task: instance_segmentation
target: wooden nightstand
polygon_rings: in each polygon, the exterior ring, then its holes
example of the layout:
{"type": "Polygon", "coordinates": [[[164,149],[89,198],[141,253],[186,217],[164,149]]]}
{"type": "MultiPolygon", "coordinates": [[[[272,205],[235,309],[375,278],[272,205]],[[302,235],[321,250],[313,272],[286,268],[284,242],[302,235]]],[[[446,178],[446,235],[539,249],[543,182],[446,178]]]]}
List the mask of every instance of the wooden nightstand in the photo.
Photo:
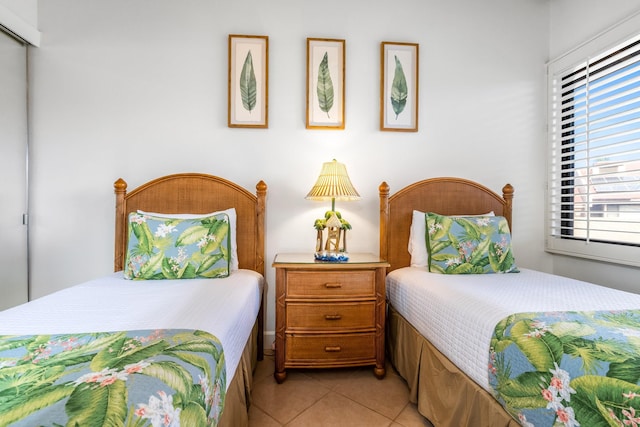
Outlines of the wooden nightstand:
{"type": "Polygon", "coordinates": [[[316,262],[312,253],[304,254],[277,254],[273,263],[276,270],[276,308],[275,379],[279,384],[286,380],[286,368],[321,368],[375,365],[374,373],[379,379],[385,376],[385,273],[389,263],[372,254],[351,253],[347,262],[316,262]]]}

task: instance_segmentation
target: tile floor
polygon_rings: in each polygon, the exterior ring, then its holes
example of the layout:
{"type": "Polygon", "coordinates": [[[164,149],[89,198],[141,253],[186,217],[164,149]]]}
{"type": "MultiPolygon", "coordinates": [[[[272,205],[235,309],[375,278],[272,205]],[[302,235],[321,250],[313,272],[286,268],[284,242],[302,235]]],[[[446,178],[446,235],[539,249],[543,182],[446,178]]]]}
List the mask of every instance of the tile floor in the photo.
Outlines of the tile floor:
{"type": "Polygon", "coordinates": [[[287,370],[287,379],[281,384],[277,384],[273,377],[274,365],[274,357],[267,354],[259,364],[254,375],[254,383],[249,418],[250,427],[346,426],[389,427],[415,427],[433,426],[417,412],[416,405],[409,402],[409,390],[405,382],[388,363],[386,377],[379,381],[374,375],[371,367],[312,370],[287,370]]]}

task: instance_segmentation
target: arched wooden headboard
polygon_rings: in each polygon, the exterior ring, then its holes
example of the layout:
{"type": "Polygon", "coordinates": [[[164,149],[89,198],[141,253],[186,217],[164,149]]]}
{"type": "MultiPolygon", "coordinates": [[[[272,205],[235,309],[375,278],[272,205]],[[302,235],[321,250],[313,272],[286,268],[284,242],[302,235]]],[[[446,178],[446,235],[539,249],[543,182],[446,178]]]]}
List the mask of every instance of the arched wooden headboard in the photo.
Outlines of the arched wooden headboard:
{"type": "Polygon", "coordinates": [[[484,186],[472,181],[460,178],[448,177],[440,177],[420,181],[409,185],[390,196],[390,187],[386,182],[382,182],[379,187],[380,207],[380,256],[390,263],[389,271],[410,265],[410,255],[408,251],[409,232],[411,224],[413,211],[434,212],[444,215],[474,215],[486,213],[492,211],[506,218],[512,231],[512,201],[515,189],[509,184],[504,185],[501,196],[484,186]]]}
{"type": "Polygon", "coordinates": [[[224,210],[232,207],[236,208],[237,222],[236,239],[238,250],[239,267],[256,271],[265,276],[264,253],[264,221],[267,186],[263,181],[257,182],[255,195],[235,183],[216,176],[197,173],[180,173],[161,177],[148,182],[127,193],[127,183],[121,178],[114,183],[116,202],[114,271],[123,270],[127,244],[127,217],[129,213],[138,210],[165,213],[207,213],[224,210]]]}

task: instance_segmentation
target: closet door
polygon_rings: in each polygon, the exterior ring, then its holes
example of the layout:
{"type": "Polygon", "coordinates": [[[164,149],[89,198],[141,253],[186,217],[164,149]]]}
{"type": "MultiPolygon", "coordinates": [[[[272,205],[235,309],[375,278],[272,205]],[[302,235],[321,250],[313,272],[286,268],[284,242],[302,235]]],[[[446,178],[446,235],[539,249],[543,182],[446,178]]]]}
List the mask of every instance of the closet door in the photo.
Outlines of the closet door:
{"type": "Polygon", "coordinates": [[[28,301],[27,226],[23,224],[23,216],[26,212],[27,204],[27,146],[28,140],[27,113],[27,49],[25,45],[0,30],[0,310],[28,301]]]}

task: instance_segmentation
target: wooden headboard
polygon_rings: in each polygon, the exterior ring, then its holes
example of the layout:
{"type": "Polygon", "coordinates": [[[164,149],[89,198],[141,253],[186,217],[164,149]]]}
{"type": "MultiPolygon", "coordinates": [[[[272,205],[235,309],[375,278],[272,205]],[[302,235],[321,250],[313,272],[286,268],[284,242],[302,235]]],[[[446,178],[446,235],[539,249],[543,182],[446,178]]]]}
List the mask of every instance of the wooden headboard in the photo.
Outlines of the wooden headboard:
{"type": "Polygon", "coordinates": [[[261,180],[256,186],[256,196],[231,181],[215,176],[196,173],[184,173],[164,176],[148,182],[127,193],[127,183],[121,178],[114,183],[116,198],[115,246],[114,263],[114,271],[123,271],[127,245],[127,217],[129,213],[138,210],[165,213],[207,213],[224,210],[232,207],[236,209],[237,221],[236,238],[239,263],[239,268],[250,269],[265,275],[264,252],[264,220],[267,185],[261,180]]]}
{"type": "Polygon", "coordinates": [[[410,265],[410,256],[408,249],[409,234],[413,210],[438,213],[444,215],[476,215],[494,211],[496,215],[504,216],[507,220],[512,231],[512,202],[514,190],[510,184],[506,184],[502,189],[503,193],[502,197],[486,187],[472,181],[459,178],[445,177],[424,180],[411,184],[389,196],[390,187],[386,182],[382,182],[379,187],[380,207],[380,257],[390,263],[389,271],[410,265]]]}

